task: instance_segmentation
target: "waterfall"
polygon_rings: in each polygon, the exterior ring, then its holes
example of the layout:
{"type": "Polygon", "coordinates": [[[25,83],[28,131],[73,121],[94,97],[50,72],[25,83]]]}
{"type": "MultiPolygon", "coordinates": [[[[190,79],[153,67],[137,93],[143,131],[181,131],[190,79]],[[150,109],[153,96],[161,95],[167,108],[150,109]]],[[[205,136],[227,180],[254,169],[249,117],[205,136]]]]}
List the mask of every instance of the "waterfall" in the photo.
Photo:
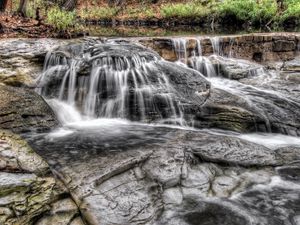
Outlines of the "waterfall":
{"type": "Polygon", "coordinates": [[[51,107],[56,113],[58,120],[64,125],[70,123],[78,122],[82,120],[84,120],[83,119],[79,111],[74,107],[64,102],[60,101],[56,99],[50,99],[52,100],[48,100],[48,103],[51,107]]]}
{"type": "MultiPolygon", "coordinates": [[[[217,72],[215,70],[214,66],[211,61],[209,57],[205,56],[204,57],[202,53],[201,38],[200,37],[193,39],[196,43],[196,45],[192,52],[193,52],[192,56],[188,58],[189,52],[188,54],[187,47],[188,39],[186,38],[176,38],[172,39],[173,47],[177,57],[178,62],[187,65],[192,68],[198,71],[207,77],[213,77],[217,76],[217,72]]],[[[214,45],[219,46],[219,43],[214,45]]],[[[215,42],[219,41],[217,39],[215,42]]]]}
{"type": "Polygon", "coordinates": [[[215,37],[211,37],[210,40],[212,45],[213,51],[214,54],[217,55],[221,55],[222,51],[221,53],[220,40],[221,42],[220,37],[216,36],[215,37]]]}
{"type": "MultiPolygon", "coordinates": [[[[157,54],[137,45],[112,42],[110,43],[86,43],[81,46],[75,46],[74,49],[63,50],[61,49],[48,53],[45,61],[43,74],[39,78],[39,92],[46,98],[54,98],[62,102],[61,106],[67,105],[78,111],[82,114],[82,118],[119,118],[147,122],[154,121],[184,125],[184,114],[181,109],[180,101],[176,100],[179,96],[161,67],[164,62],[157,54]],[[57,82],[53,82],[53,77],[57,77],[57,82]]],[[[62,120],[67,121],[65,117],[73,117],[63,113],[62,120]]],[[[185,50],[178,53],[180,56],[184,57],[185,50]]],[[[183,42],[177,46],[185,49],[183,42]]],[[[58,109],[56,101],[54,108],[58,109]]],[[[62,110],[71,108],[61,107],[62,110]]]]}
{"type": "Polygon", "coordinates": [[[172,40],[173,44],[177,58],[180,62],[186,63],[187,61],[188,54],[187,53],[187,39],[185,38],[175,38],[173,39],[172,40]]]}

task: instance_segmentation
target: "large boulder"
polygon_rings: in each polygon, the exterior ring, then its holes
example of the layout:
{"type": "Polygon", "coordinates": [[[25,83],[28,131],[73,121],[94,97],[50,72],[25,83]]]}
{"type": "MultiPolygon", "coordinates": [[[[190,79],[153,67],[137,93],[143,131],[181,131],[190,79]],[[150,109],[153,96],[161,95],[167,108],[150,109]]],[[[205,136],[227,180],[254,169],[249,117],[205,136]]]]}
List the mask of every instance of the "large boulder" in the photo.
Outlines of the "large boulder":
{"type": "Polygon", "coordinates": [[[18,133],[30,131],[35,131],[48,130],[58,125],[58,122],[55,117],[54,113],[44,100],[37,93],[32,90],[24,88],[11,87],[2,85],[0,85],[0,128],[4,129],[8,129],[18,133]]]}

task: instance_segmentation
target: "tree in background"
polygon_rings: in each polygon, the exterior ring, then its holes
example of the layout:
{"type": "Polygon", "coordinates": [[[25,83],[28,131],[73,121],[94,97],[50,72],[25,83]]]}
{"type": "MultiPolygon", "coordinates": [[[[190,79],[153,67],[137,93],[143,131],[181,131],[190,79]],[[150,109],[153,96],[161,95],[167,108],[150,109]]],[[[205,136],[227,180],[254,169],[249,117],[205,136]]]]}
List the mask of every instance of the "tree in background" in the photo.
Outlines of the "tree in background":
{"type": "Polygon", "coordinates": [[[8,0],[0,0],[0,10],[1,12],[5,11],[7,4],[8,0]]]}
{"type": "Polygon", "coordinates": [[[63,8],[68,11],[71,11],[75,9],[77,4],[77,0],[66,0],[64,4],[63,3],[63,8]]]}
{"type": "Polygon", "coordinates": [[[19,7],[17,13],[22,16],[25,17],[26,17],[26,12],[27,4],[28,0],[20,0],[19,7]]]}

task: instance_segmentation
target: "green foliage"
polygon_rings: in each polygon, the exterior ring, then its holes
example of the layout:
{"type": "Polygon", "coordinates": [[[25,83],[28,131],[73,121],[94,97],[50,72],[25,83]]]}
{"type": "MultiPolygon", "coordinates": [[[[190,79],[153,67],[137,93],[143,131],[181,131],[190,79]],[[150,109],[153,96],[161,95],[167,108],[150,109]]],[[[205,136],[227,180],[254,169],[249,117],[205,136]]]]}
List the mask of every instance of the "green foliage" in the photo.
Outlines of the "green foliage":
{"type": "Polygon", "coordinates": [[[153,9],[149,7],[145,6],[144,7],[140,7],[130,8],[125,9],[122,13],[128,18],[133,19],[150,19],[155,17],[155,13],[153,9]]]}
{"type": "Polygon", "coordinates": [[[300,1],[298,0],[287,0],[285,1],[286,9],[283,13],[280,19],[282,23],[290,19],[294,19],[297,23],[300,23],[300,1]]]}
{"type": "Polygon", "coordinates": [[[244,21],[248,21],[254,23],[263,23],[267,22],[276,16],[277,10],[277,2],[274,0],[224,0],[223,2],[219,4],[218,11],[219,15],[222,17],[235,16],[237,20],[244,21]]]}
{"type": "Polygon", "coordinates": [[[66,11],[61,9],[57,7],[54,7],[50,9],[47,14],[47,23],[54,26],[57,30],[66,30],[72,27],[76,24],[76,13],[75,11],[71,12],[66,11]]]}
{"type": "Polygon", "coordinates": [[[79,16],[84,19],[108,19],[114,17],[117,13],[119,9],[116,7],[95,7],[93,8],[83,9],[79,11],[79,16]]]}
{"type": "Polygon", "coordinates": [[[36,14],[36,8],[44,8],[45,4],[45,1],[43,0],[36,0],[32,1],[28,1],[26,9],[26,16],[33,18],[35,18],[36,14]]]}
{"type": "Polygon", "coordinates": [[[162,16],[166,18],[176,18],[174,17],[181,18],[190,18],[203,17],[208,15],[209,13],[210,15],[210,9],[209,9],[205,7],[200,3],[195,2],[192,2],[188,3],[184,3],[166,4],[162,6],[160,11],[162,16]]]}

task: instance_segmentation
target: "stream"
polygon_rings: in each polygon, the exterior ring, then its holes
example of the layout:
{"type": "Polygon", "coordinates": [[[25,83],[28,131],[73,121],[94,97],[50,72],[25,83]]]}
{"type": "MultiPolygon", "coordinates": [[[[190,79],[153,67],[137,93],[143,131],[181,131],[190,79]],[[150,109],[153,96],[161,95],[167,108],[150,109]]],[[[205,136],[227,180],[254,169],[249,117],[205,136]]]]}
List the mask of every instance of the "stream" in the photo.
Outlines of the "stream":
{"type": "Polygon", "coordinates": [[[300,225],[300,84],[281,72],[277,67],[238,58],[234,51],[224,52],[219,37],[210,37],[213,53],[205,56],[202,51],[202,37],[194,37],[196,44],[191,55],[186,37],[171,38],[177,60],[173,62],[165,60],[156,52],[131,39],[106,39],[88,38],[80,42],[61,45],[47,53],[43,71],[38,78],[37,92],[44,97],[55,113],[62,126],[49,133],[35,133],[25,136],[31,145],[49,164],[54,173],[67,187],[87,224],[123,224],[214,225],[300,225]]]}

